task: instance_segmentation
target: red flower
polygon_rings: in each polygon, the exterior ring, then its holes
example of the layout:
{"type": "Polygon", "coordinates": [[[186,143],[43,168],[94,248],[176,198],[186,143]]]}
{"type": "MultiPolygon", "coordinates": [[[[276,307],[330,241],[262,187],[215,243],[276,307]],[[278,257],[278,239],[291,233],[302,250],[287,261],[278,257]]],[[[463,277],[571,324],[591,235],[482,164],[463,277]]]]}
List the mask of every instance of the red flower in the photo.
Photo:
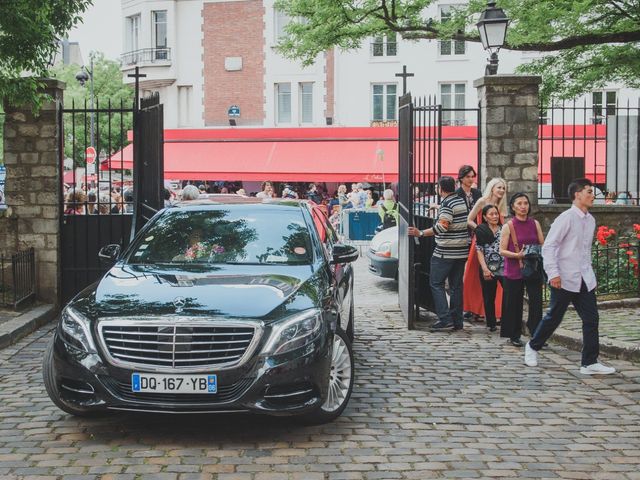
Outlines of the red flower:
{"type": "Polygon", "coordinates": [[[634,254],[635,253],[631,250],[627,250],[625,253],[629,256],[632,257],[634,254]]]}
{"type": "Polygon", "coordinates": [[[606,226],[600,226],[597,231],[596,238],[597,236],[597,241],[603,246],[607,244],[607,240],[612,236],[616,234],[615,230],[610,228],[606,226]]]}

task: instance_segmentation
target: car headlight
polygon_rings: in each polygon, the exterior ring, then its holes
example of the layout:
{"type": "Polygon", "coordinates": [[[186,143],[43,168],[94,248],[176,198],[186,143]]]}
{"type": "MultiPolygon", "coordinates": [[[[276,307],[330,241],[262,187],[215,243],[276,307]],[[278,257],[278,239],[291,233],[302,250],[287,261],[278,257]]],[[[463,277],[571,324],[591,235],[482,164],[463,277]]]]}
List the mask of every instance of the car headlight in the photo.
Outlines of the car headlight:
{"type": "Polygon", "coordinates": [[[390,240],[385,242],[381,243],[378,247],[375,253],[377,256],[386,257],[391,257],[391,244],[390,240]]]}
{"type": "Polygon", "coordinates": [[[73,346],[87,352],[96,352],[96,348],[89,330],[88,320],[77,311],[70,307],[66,307],[61,314],[61,328],[64,339],[73,346]]]}
{"type": "Polygon", "coordinates": [[[283,354],[304,346],[312,342],[317,336],[320,331],[322,324],[320,311],[316,309],[308,310],[277,323],[273,324],[271,335],[262,352],[272,355],[283,354]]]}

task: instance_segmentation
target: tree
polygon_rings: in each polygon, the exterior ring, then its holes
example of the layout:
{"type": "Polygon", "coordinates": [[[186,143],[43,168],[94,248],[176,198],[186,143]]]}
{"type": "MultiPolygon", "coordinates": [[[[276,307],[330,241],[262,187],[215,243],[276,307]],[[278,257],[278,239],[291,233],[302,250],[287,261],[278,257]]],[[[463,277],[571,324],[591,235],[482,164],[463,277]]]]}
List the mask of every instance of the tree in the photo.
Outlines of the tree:
{"type": "MultiPolygon", "coordinates": [[[[542,57],[522,66],[518,71],[543,75],[543,95],[570,98],[612,82],[619,82],[630,87],[640,87],[640,0],[500,0],[499,5],[511,20],[504,49],[523,51],[543,52],[542,57]]],[[[455,39],[479,43],[479,37],[475,26],[479,13],[487,6],[484,0],[472,0],[456,9],[444,23],[436,18],[427,18],[425,11],[436,0],[277,0],[276,7],[293,19],[286,29],[287,35],[279,43],[279,49],[286,57],[299,59],[306,65],[313,63],[318,54],[330,48],[355,49],[368,37],[394,32],[408,40],[435,39],[455,39]]]]}
{"type": "Polygon", "coordinates": [[[50,65],[50,61],[58,47],[58,40],[64,37],[71,28],[81,19],[80,15],[92,4],[92,0],[0,0],[0,99],[15,105],[30,105],[37,109],[44,97],[39,91],[42,86],[37,78],[45,77],[50,65]]]}
{"type": "MultiPolygon", "coordinates": [[[[120,67],[117,62],[105,58],[102,53],[93,54],[94,104],[95,109],[105,110],[111,107],[115,109],[130,109],[134,101],[134,90],[123,83],[120,67]]],[[[107,113],[102,111],[94,115],[96,150],[101,157],[114,153],[127,144],[127,131],[133,128],[132,113],[107,113]]],[[[90,132],[91,112],[79,112],[74,114],[64,113],[65,158],[74,158],[75,166],[85,166],[85,148],[91,144],[90,132]]],[[[50,72],[51,76],[65,82],[64,101],[65,108],[90,109],[91,104],[89,81],[82,87],[75,77],[82,67],[78,65],[58,66],[50,72]]]]}

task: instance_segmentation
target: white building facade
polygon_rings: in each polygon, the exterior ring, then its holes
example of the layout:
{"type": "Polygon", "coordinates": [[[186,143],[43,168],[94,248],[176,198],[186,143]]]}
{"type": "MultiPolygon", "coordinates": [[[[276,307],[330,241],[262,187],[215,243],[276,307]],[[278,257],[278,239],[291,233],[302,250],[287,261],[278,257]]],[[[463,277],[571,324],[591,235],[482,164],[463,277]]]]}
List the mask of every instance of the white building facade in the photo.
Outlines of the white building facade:
{"type": "MultiPolygon", "coordinates": [[[[397,120],[397,101],[403,90],[403,79],[396,76],[405,66],[414,76],[407,79],[407,89],[417,96],[433,96],[446,108],[477,108],[478,100],[473,81],[484,74],[487,55],[479,43],[452,41],[405,41],[393,36],[373,38],[354,51],[330,51],[318,56],[314,64],[307,68],[276,53],[275,46],[287,21],[286,17],[274,9],[273,0],[121,0],[125,50],[122,56],[122,70],[125,82],[134,82],[129,76],[137,65],[146,77],[140,80],[143,92],[158,91],[165,107],[165,128],[191,128],[222,127],[231,125],[258,127],[296,127],[393,125],[397,120]]],[[[586,103],[594,123],[617,103],[624,106],[630,98],[635,107],[639,91],[612,85],[577,100],[579,105],[586,103]]],[[[517,66],[536,57],[536,53],[505,51],[499,53],[499,73],[513,73],[517,66]]],[[[425,16],[445,18],[450,8],[463,2],[455,0],[444,0],[431,6],[425,16]]],[[[475,117],[458,111],[444,113],[444,124],[463,125],[475,121],[475,117]]]]}

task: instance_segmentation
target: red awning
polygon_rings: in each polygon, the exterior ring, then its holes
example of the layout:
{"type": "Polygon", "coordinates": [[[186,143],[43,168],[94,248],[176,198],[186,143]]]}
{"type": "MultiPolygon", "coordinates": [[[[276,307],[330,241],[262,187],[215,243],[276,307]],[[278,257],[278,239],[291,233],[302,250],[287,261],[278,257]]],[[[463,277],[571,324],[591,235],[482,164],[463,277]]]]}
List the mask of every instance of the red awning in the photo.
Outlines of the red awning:
{"type": "MultiPolygon", "coordinates": [[[[329,127],[325,128],[165,130],[165,179],[231,180],[260,181],[267,179],[275,181],[380,182],[396,182],[398,178],[398,129],[393,127],[329,127]]],[[[473,162],[477,156],[476,127],[443,127],[443,174],[455,174],[460,165],[473,162]]],[[[133,148],[131,144],[114,154],[101,164],[101,170],[131,168],[133,164],[133,148]]],[[[423,172],[427,167],[417,166],[423,172]]]]}
{"type": "MultiPolygon", "coordinates": [[[[200,180],[290,181],[383,182],[395,182],[398,178],[398,129],[394,127],[328,127],[322,128],[189,129],[165,130],[165,179],[200,180]]],[[[539,179],[543,182],[550,182],[550,157],[585,157],[585,174],[604,181],[606,168],[606,125],[571,126],[571,135],[563,135],[567,126],[541,126],[539,145],[539,179]]],[[[442,174],[456,176],[459,167],[464,164],[476,165],[477,151],[477,128],[473,126],[444,126],[442,130],[441,152],[442,174]]],[[[421,173],[437,171],[435,163],[435,149],[423,153],[424,143],[416,147],[418,156],[414,169],[421,181],[436,181],[421,173]]],[[[129,145],[101,163],[101,170],[133,168],[133,144],[129,145]]],[[[430,133],[424,129],[416,129],[415,138],[430,133]]]]}
{"type": "Polygon", "coordinates": [[[64,172],[63,177],[63,183],[68,185],[77,184],[78,182],[87,183],[93,182],[97,181],[97,177],[95,174],[87,175],[83,174],[85,173],[79,174],[71,170],[64,172]]]}

